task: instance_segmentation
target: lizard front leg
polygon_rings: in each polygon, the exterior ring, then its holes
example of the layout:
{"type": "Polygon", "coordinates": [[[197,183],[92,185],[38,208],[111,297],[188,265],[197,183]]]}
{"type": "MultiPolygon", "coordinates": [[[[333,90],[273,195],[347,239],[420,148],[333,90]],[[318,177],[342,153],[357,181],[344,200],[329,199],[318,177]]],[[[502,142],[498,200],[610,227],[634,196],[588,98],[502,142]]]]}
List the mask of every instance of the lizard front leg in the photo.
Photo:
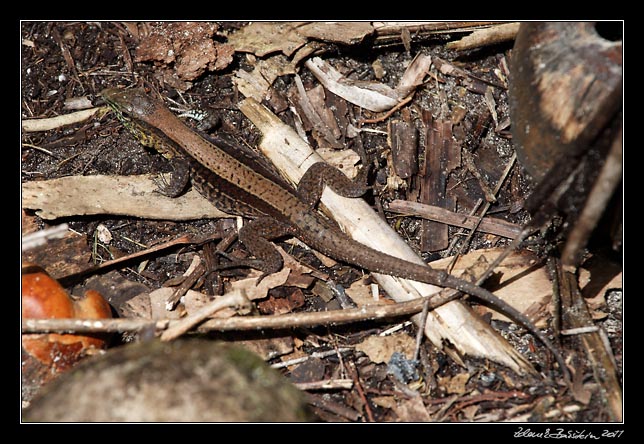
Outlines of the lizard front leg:
{"type": "Polygon", "coordinates": [[[313,208],[317,205],[320,200],[325,185],[330,187],[336,193],[344,197],[354,198],[362,196],[368,189],[363,178],[366,174],[366,169],[362,170],[360,175],[354,180],[350,179],[338,169],[324,162],[317,162],[310,167],[304,174],[299,183],[297,189],[297,193],[301,200],[313,208]]]}

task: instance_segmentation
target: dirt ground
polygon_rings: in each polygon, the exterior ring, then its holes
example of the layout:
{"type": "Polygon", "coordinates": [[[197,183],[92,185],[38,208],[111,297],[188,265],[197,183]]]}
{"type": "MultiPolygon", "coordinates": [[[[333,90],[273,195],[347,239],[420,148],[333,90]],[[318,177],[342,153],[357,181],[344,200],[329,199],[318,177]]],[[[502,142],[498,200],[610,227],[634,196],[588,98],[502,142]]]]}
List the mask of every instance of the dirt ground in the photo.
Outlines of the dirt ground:
{"type": "MultiPolygon", "coordinates": [[[[47,119],[102,104],[99,92],[110,87],[142,87],[164,99],[174,112],[199,118],[183,117],[187,124],[205,134],[227,134],[235,143],[255,149],[263,135],[238,108],[239,102],[252,93],[285,123],[303,133],[314,148],[327,152],[329,161],[351,172],[360,159],[346,149],[365,150],[371,169],[366,199],[427,262],[452,256],[508,246],[508,236],[479,231],[465,244],[467,230],[389,210],[389,204],[396,199],[420,201],[465,215],[478,208],[499,180],[504,180],[486,214],[519,228],[531,219],[523,205],[535,183],[514,158],[508,96],[508,64],[512,54],[512,39],[460,52],[447,46],[473,31],[469,25],[398,30],[390,33],[349,27],[334,31],[288,23],[195,23],[57,22],[21,22],[21,103],[23,119],[47,119]],[[409,66],[423,55],[432,61],[405,103],[392,111],[371,111],[325,89],[305,62],[319,56],[356,85],[383,84],[395,90],[409,66]],[[436,159],[445,166],[442,179],[431,181],[436,159]],[[432,157],[429,146],[444,146],[444,156],[432,157]],[[311,118],[306,103],[318,110],[319,122],[311,118]],[[435,186],[442,186],[440,199],[431,196],[435,186]]],[[[414,361],[418,328],[406,317],[327,326],[247,333],[210,331],[207,337],[244,343],[271,364],[309,358],[278,369],[293,383],[351,380],[351,387],[306,390],[311,409],[323,422],[610,422],[615,420],[579,339],[567,336],[557,340],[575,373],[574,388],[567,387],[544,345],[516,324],[497,318],[470,298],[466,301],[537,370],[533,375],[521,375],[491,360],[462,356],[448,343],[449,354],[424,337],[414,361]]],[[[195,239],[222,239],[237,226],[235,219],[152,219],[131,215],[82,213],[43,218],[38,208],[23,206],[23,235],[67,222],[75,237],[23,253],[23,262],[39,264],[76,296],[91,288],[101,292],[117,318],[142,316],[133,302],[145,294],[149,312],[156,310],[149,292],[170,285],[187,271],[196,256],[212,263],[220,260],[206,241],[181,244],[96,271],[91,268],[105,261],[119,259],[189,233],[195,239]]],[[[76,176],[129,176],[172,172],[172,164],[151,149],[141,146],[111,113],[98,113],[86,120],[44,131],[22,131],[21,181],[26,184],[76,176]]],[[[319,256],[302,245],[286,239],[275,243],[296,260],[288,264],[298,278],[273,288],[253,302],[253,314],[268,315],[340,309],[373,300],[368,272],[319,256]],[[325,281],[330,281],[342,290],[333,292],[325,281]]],[[[621,253],[601,246],[588,252],[598,266],[617,271],[621,283],[604,287],[591,308],[595,323],[606,332],[621,385],[622,364],[621,253]]],[[[545,265],[560,240],[555,223],[521,247],[534,264],[545,265]]],[[[249,276],[247,268],[207,274],[191,286],[209,299],[224,293],[230,282],[249,276]]],[[[549,296],[539,315],[539,327],[552,336],[554,319],[549,296]]],[[[22,376],[23,405],[27,405],[44,380],[22,376]]],[[[112,335],[105,347],[119,347],[144,335],[131,331],[112,335]]],[[[247,257],[245,247],[234,241],[226,251],[232,257],[247,257]]],[[[537,302],[537,284],[532,284],[522,297],[537,302]]],[[[501,276],[495,276],[485,285],[493,291],[501,276]]],[[[191,312],[185,299],[176,310],[181,313],[191,312]]],[[[380,289],[380,303],[392,303],[380,289]]],[[[546,282],[544,293],[553,294],[546,282]]]]}

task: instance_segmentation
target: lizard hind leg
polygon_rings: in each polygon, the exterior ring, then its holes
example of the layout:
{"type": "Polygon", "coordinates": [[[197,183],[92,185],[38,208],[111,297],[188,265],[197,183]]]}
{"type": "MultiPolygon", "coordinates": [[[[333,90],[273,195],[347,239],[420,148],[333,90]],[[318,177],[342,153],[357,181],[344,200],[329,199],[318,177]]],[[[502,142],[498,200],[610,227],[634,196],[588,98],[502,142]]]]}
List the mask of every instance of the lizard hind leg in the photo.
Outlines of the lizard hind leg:
{"type": "Polygon", "coordinates": [[[283,266],[283,260],[281,254],[270,240],[293,234],[293,229],[287,225],[268,218],[258,218],[247,223],[239,230],[238,237],[240,242],[248,249],[250,253],[256,259],[234,259],[237,265],[244,266],[259,270],[263,272],[256,282],[257,285],[268,275],[280,271],[283,266]]]}

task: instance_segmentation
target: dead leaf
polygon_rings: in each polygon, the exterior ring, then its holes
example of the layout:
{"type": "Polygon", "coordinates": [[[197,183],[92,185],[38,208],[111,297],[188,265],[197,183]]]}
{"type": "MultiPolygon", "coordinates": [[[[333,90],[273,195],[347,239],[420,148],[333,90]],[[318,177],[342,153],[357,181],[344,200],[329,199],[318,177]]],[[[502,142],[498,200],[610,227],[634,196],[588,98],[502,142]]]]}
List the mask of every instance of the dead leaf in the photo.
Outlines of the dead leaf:
{"type": "Polygon", "coordinates": [[[575,400],[586,406],[590,401],[592,394],[592,390],[590,390],[583,384],[584,372],[582,371],[576,371],[573,377],[573,382],[571,388],[571,392],[575,400]]]}
{"type": "Polygon", "coordinates": [[[415,340],[405,333],[397,333],[387,336],[371,336],[355,346],[355,349],[364,353],[369,357],[372,362],[377,363],[385,363],[390,361],[393,352],[400,352],[409,358],[413,355],[415,348],[415,340]]]}
{"type": "Polygon", "coordinates": [[[280,54],[267,58],[256,61],[253,71],[249,72],[242,69],[237,70],[232,80],[240,92],[246,97],[251,97],[258,101],[262,101],[268,96],[270,87],[277,77],[288,74],[294,74],[296,66],[295,62],[280,54]]]}
{"type": "Polygon", "coordinates": [[[179,319],[181,315],[180,310],[166,311],[166,302],[173,293],[175,289],[168,287],[163,287],[149,293],[151,312],[151,318],[155,320],[164,319],[179,319]]]}
{"type": "Polygon", "coordinates": [[[383,83],[359,81],[349,79],[345,77],[338,71],[325,61],[318,57],[315,57],[306,61],[305,64],[323,86],[330,91],[350,102],[361,107],[375,112],[388,110],[398,104],[398,95],[394,89],[383,83]]]}
{"type": "Polygon", "coordinates": [[[285,266],[283,269],[276,273],[267,276],[257,285],[257,280],[262,273],[254,269],[250,276],[250,277],[232,282],[230,286],[230,291],[238,291],[245,295],[251,301],[264,298],[267,296],[269,290],[284,284],[289,276],[291,270],[285,266]]]}
{"type": "Polygon", "coordinates": [[[468,421],[473,421],[474,418],[479,409],[479,405],[471,405],[461,409],[461,410],[465,417],[468,421]]]}
{"type": "Polygon", "coordinates": [[[298,49],[307,43],[308,39],[297,32],[297,28],[301,26],[305,22],[253,22],[228,36],[228,42],[236,51],[252,53],[260,57],[276,52],[280,52],[289,57],[298,49]]]}
{"type": "Polygon", "coordinates": [[[276,297],[272,294],[265,300],[259,302],[257,306],[261,314],[270,315],[284,314],[292,312],[294,309],[302,307],[305,302],[304,293],[299,289],[294,289],[286,288],[287,294],[283,297],[276,297]]]}
{"type": "Polygon", "coordinates": [[[283,337],[276,337],[247,340],[236,340],[235,343],[240,345],[259,355],[260,357],[267,361],[293,352],[293,336],[285,336],[283,337]]]}
{"type": "MultiPolygon", "coordinates": [[[[538,258],[533,254],[527,251],[514,252],[495,269],[495,273],[501,276],[497,286],[490,289],[495,295],[526,315],[538,326],[544,324],[552,293],[552,285],[544,266],[538,264],[538,258]]],[[[484,258],[484,265],[478,264],[479,271],[474,271],[474,275],[480,275],[483,268],[494,260],[503,251],[502,247],[492,249],[476,250],[459,258],[452,272],[455,276],[460,276],[464,271],[484,258]]],[[[451,257],[432,262],[431,266],[438,269],[443,269],[452,261],[451,257]]],[[[491,309],[481,306],[481,310],[492,313],[492,318],[508,321],[507,317],[491,309]]]]}
{"type": "Polygon", "coordinates": [[[432,418],[429,414],[423,402],[422,397],[420,395],[405,399],[401,399],[398,403],[394,410],[400,422],[431,422],[432,418]]]}
{"type": "Polygon", "coordinates": [[[375,299],[370,285],[366,285],[364,279],[360,279],[351,284],[351,286],[345,290],[347,294],[354,302],[359,307],[374,305],[387,305],[393,303],[395,303],[389,299],[381,298],[375,299]]]}
{"type": "Polygon", "coordinates": [[[593,312],[593,319],[596,315],[594,312],[606,307],[606,303],[605,296],[609,289],[621,289],[623,285],[622,268],[618,265],[601,257],[593,257],[582,266],[579,271],[579,283],[584,299],[589,307],[593,312]]]}
{"type": "Polygon", "coordinates": [[[328,148],[320,148],[315,151],[327,162],[339,169],[350,178],[354,178],[358,173],[358,169],[356,166],[360,160],[360,156],[352,149],[345,149],[341,150],[328,148]]]}
{"type": "MultiPolygon", "coordinates": [[[[197,312],[212,301],[215,297],[206,295],[200,292],[192,290],[188,290],[181,300],[182,300],[187,316],[189,316],[197,312]]],[[[211,317],[224,318],[228,318],[237,315],[238,313],[235,309],[230,307],[221,309],[214,313],[211,317]]]]}
{"type": "Polygon", "coordinates": [[[392,409],[396,408],[397,405],[395,397],[391,396],[376,396],[369,399],[377,406],[382,407],[388,409],[392,409]]]}
{"type": "Polygon", "coordinates": [[[439,376],[438,379],[439,385],[445,389],[448,394],[454,394],[461,395],[467,392],[466,385],[469,380],[471,376],[469,373],[464,372],[456,375],[452,377],[445,377],[443,378],[439,376]]]}
{"type": "Polygon", "coordinates": [[[363,108],[376,112],[386,111],[392,108],[412,93],[418,85],[422,84],[424,78],[429,71],[431,63],[431,57],[427,55],[420,55],[415,58],[407,69],[395,90],[384,83],[355,80],[345,77],[328,63],[317,57],[308,60],[304,63],[325,88],[348,101],[363,108]]]}

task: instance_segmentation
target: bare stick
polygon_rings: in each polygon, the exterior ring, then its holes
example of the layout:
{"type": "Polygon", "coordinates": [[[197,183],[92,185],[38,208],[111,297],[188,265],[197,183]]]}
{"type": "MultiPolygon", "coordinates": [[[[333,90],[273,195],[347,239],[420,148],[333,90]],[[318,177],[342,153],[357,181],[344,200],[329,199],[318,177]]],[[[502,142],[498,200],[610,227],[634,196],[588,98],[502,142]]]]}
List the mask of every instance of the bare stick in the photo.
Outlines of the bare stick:
{"type": "Polygon", "coordinates": [[[519,23],[513,22],[490,27],[488,28],[477,30],[469,35],[464,37],[457,41],[450,42],[446,44],[447,48],[461,51],[499,43],[507,41],[514,40],[519,28],[519,23]]]}
{"type": "Polygon", "coordinates": [[[407,214],[442,223],[472,230],[478,225],[479,232],[480,231],[512,239],[516,237],[521,231],[521,226],[498,218],[486,217],[481,218],[477,216],[461,214],[440,207],[403,200],[395,200],[390,202],[387,208],[388,211],[407,214]]]}
{"type": "Polygon", "coordinates": [[[369,119],[363,119],[359,121],[360,125],[372,123],[377,123],[385,120],[389,117],[395,112],[410,102],[413,98],[414,94],[412,94],[403,100],[402,100],[396,105],[384,114],[381,116],[369,119]]]}
{"type": "MultiPolygon", "coordinates": [[[[199,332],[275,329],[302,327],[311,327],[323,325],[334,325],[395,317],[418,313],[422,310],[426,299],[420,298],[405,302],[389,305],[380,305],[368,306],[352,309],[334,310],[322,312],[307,312],[268,316],[243,316],[224,319],[210,319],[197,328],[199,332]]],[[[126,319],[22,319],[22,333],[97,333],[137,331],[154,324],[157,329],[164,329],[172,326],[180,321],[170,320],[126,319]]],[[[434,309],[458,297],[458,292],[446,290],[429,299],[429,309],[434,309]]]]}
{"type": "Polygon", "coordinates": [[[622,179],[622,133],[621,128],[614,139],[604,165],[589,194],[582,212],[568,238],[562,254],[562,266],[575,268],[579,265],[580,253],[598,222],[616,187],[622,179]]]}
{"type": "Polygon", "coordinates": [[[218,311],[224,308],[231,307],[250,307],[250,301],[239,291],[237,291],[218,298],[200,309],[193,314],[188,316],[173,324],[161,334],[161,341],[169,341],[177,338],[193,328],[218,311]]]}
{"type": "Polygon", "coordinates": [[[349,389],[353,388],[353,380],[349,379],[334,379],[330,380],[315,381],[300,383],[295,383],[296,387],[301,390],[330,390],[345,389],[349,389]]]}

